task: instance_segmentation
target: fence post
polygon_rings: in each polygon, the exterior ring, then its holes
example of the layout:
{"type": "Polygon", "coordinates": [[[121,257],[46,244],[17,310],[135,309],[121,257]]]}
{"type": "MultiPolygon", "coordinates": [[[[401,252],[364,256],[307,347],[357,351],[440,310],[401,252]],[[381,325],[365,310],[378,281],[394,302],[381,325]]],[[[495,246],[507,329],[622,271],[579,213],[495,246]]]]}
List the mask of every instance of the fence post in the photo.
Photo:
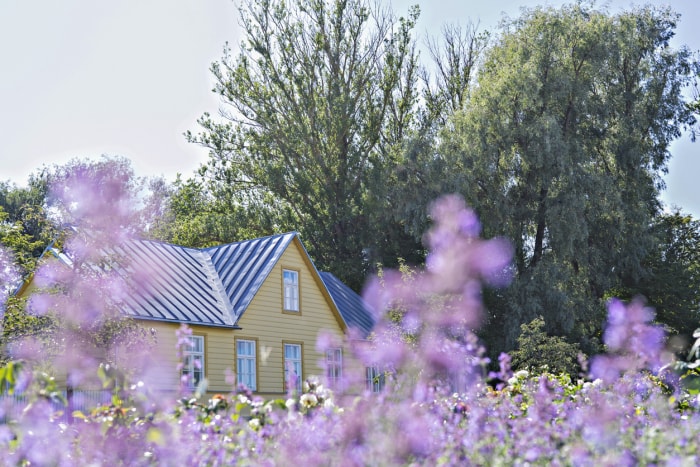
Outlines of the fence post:
{"type": "Polygon", "coordinates": [[[71,385],[67,385],[66,389],[67,409],[66,419],[67,423],[72,424],[73,422],[74,400],[74,389],[71,385]]]}

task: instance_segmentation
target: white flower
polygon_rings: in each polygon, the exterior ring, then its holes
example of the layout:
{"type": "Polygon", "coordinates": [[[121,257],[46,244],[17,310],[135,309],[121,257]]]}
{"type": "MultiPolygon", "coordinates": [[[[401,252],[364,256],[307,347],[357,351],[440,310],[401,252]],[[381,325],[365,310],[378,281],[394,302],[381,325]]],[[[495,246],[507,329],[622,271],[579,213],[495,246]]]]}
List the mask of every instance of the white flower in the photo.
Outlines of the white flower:
{"type": "Polygon", "coordinates": [[[315,391],[315,393],[319,399],[327,399],[332,397],[332,391],[328,389],[321,385],[319,385],[315,391]]]}
{"type": "Polygon", "coordinates": [[[250,428],[256,431],[260,428],[261,424],[260,425],[260,420],[257,418],[252,418],[248,423],[250,428]]]}
{"type": "Polygon", "coordinates": [[[307,408],[317,406],[318,402],[316,395],[309,393],[305,393],[307,394],[303,394],[300,398],[300,402],[302,406],[307,407],[307,408]]]}
{"type": "Polygon", "coordinates": [[[515,373],[514,374],[515,377],[519,379],[525,379],[529,377],[529,372],[526,370],[520,370],[515,373]]]}

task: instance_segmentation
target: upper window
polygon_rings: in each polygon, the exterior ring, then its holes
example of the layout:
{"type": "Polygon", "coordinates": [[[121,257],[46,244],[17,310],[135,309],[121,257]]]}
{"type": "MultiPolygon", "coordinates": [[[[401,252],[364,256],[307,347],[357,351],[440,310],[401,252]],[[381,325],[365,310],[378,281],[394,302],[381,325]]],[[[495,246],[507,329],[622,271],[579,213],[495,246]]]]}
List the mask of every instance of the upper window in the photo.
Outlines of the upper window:
{"type": "Polygon", "coordinates": [[[298,393],[301,393],[302,385],[302,348],[301,344],[290,344],[284,343],[285,387],[289,388],[290,377],[294,376],[294,380],[295,388],[298,393]],[[293,374],[289,374],[291,370],[293,374]]]}
{"type": "Polygon", "coordinates": [[[257,390],[256,380],[256,342],[253,340],[246,340],[238,339],[236,341],[237,363],[237,383],[245,385],[249,389],[253,391],[257,390]]]}
{"type": "Polygon", "coordinates": [[[204,336],[189,336],[189,345],[185,346],[184,351],[183,360],[182,377],[188,386],[195,388],[204,377],[204,336]]]}
{"type": "Polygon", "coordinates": [[[283,309],[286,311],[291,311],[298,312],[300,308],[299,307],[299,273],[293,270],[283,269],[283,309]]]}
{"type": "Polygon", "coordinates": [[[338,348],[326,350],[326,373],[330,387],[337,387],[342,377],[342,349],[338,348]]]}

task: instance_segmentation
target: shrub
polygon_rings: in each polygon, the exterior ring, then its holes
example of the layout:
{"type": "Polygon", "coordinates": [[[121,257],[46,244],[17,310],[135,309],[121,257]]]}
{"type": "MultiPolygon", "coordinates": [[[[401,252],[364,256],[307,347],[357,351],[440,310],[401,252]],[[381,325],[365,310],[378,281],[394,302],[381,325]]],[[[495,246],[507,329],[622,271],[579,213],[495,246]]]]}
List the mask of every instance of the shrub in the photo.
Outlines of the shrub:
{"type": "Polygon", "coordinates": [[[545,323],[544,319],[540,316],[529,323],[521,325],[521,333],[517,340],[518,348],[512,352],[512,364],[514,368],[532,370],[536,372],[549,371],[556,374],[565,373],[574,376],[580,375],[581,370],[579,359],[580,352],[578,344],[566,342],[564,338],[557,336],[550,336],[544,331],[545,323]]]}

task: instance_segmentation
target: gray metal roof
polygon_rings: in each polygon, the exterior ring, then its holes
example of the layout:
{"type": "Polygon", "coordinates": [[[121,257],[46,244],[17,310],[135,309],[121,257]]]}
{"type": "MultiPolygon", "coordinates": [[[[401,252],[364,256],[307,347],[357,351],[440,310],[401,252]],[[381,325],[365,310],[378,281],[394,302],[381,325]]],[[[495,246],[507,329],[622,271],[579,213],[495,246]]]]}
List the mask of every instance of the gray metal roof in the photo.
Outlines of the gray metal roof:
{"type": "Polygon", "coordinates": [[[125,244],[118,253],[124,255],[128,264],[126,271],[134,291],[125,301],[126,312],[138,318],[214,326],[233,327],[246,309],[296,233],[282,234],[203,249],[188,248],[155,241],[137,240],[125,244]]]}
{"type": "Polygon", "coordinates": [[[363,337],[367,337],[372,330],[375,324],[375,320],[369,307],[362,298],[339,279],[330,272],[319,272],[320,276],[343,318],[349,328],[354,328],[360,331],[363,337]]]}
{"type": "Polygon", "coordinates": [[[146,240],[139,240],[126,243],[118,252],[126,257],[127,269],[127,276],[133,291],[125,300],[125,312],[138,318],[217,326],[233,326],[235,322],[230,305],[221,292],[220,281],[215,273],[210,272],[209,257],[200,250],[146,240]]]}
{"type": "Polygon", "coordinates": [[[233,308],[233,315],[237,321],[249,305],[256,293],[286,249],[289,244],[297,234],[292,233],[283,234],[212,247],[202,251],[208,255],[213,266],[220,279],[223,290],[233,308]]]}
{"type": "MultiPolygon", "coordinates": [[[[201,249],[184,247],[152,240],[131,240],[105,254],[114,258],[111,262],[113,269],[124,277],[131,288],[131,293],[125,296],[123,305],[125,313],[140,319],[174,322],[211,326],[236,328],[239,320],[286,249],[298,234],[292,232],[201,249]]],[[[374,326],[374,319],[365,302],[353,291],[332,274],[327,272],[318,272],[312,264],[312,268],[318,273],[321,280],[320,285],[325,287],[347,327],[357,328],[365,338],[374,326]]],[[[70,265],[70,260],[64,255],[52,248],[51,252],[70,265]]]]}

